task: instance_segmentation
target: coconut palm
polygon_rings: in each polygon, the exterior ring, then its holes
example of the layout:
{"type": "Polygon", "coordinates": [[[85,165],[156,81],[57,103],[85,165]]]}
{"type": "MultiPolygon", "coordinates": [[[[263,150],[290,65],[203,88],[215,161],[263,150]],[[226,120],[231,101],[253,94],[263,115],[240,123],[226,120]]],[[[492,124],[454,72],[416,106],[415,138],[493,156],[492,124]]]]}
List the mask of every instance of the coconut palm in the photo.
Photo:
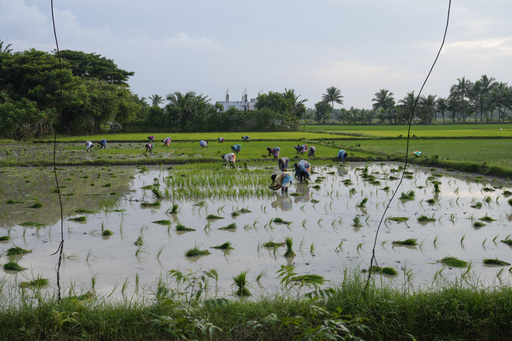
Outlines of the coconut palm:
{"type": "Polygon", "coordinates": [[[294,89],[285,89],[284,96],[285,99],[290,101],[292,109],[292,115],[298,119],[301,119],[304,114],[305,114],[306,110],[304,103],[308,100],[306,99],[299,100],[300,95],[296,95],[294,89]]]}
{"type": "MultiPolygon", "coordinates": [[[[439,97],[436,102],[437,110],[441,113],[443,120],[443,125],[445,122],[445,113],[448,109],[448,103],[447,99],[443,98],[439,97]]],[[[435,119],[437,119],[437,116],[435,116],[435,119]]],[[[436,112],[437,114],[437,111],[436,112]]]]}
{"type": "Polygon", "coordinates": [[[395,107],[395,100],[391,91],[382,88],[379,92],[375,93],[374,97],[371,101],[375,103],[372,105],[372,109],[380,112],[381,123],[386,119],[390,119],[390,124],[395,115],[393,114],[395,107]]]}
{"type": "Polygon", "coordinates": [[[343,96],[341,95],[341,91],[337,88],[333,86],[331,87],[326,89],[326,93],[322,95],[322,101],[326,102],[331,104],[332,110],[334,113],[334,103],[343,104],[343,99],[342,101],[343,96]]]}
{"type": "Polygon", "coordinates": [[[465,122],[466,120],[466,114],[467,104],[466,100],[469,96],[469,93],[472,87],[472,83],[464,77],[457,79],[458,83],[452,86],[450,90],[450,98],[457,98],[459,102],[458,108],[461,112],[462,117],[462,121],[465,122]]]}
{"type": "Polygon", "coordinates": [[[436,99],[435,101],[436,96],[434,95],[428,95],[427,97],[423,96],[420,99],[420,119],[421,117],[423,123],[430,125],[432,121],[432,116],[436,109],[436,99]]]}
{"type": "Polygon", "coordinates": [[[158,106],[164,102],[164,98],[157,94],[154,94],[149,97],[150,101],[151,99],[152,106],[158,106]]]}
{"type": "Polygon", "coordinates": [[[402,99],[398,101],[398,110],[400,114],[401,117],[407,120],[411,120],[414,118],[410,116],[412,115],[416,100],[416,98],[414,94],[414,92],[410,92],[402,99]]]}
{"type": "Polygon", "coordinates": [[[11,44],[7,44],[4,48],[4,43],[1,39],[0,42],[0,53],[12,53],[12,49],[10,47],[13,45],[11,44]]]}

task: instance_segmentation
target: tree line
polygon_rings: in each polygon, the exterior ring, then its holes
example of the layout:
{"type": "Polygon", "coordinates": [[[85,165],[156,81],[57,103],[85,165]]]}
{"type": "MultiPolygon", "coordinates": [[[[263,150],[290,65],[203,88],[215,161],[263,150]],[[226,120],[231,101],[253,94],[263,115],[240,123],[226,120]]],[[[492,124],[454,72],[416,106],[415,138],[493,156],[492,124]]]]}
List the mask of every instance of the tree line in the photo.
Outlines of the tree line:
{"type": "Polygon", "coordinates": [[[343,105],[343,97],[340,90],[333,86],[327,89],[321,100],[308,110],[305,103],[308,99],[303,99],[292,89],[286,89],[282,92],[270,92],[258,95],[254,111],[240,110],[233,107],[225,108],[219,103],[212,103],[208,97],[191,91],[185,93],[177,91],[169,94],[165,97],[155,94],[147,98],[140,98],[129,89],[128,80],[134,73],[120,68],[111,60],[94,53],[66,50],[62,51],[44,52],[33,49],[14,53],[10,45],[5,45],[0,39],[0,136],[19,140],[53,131],[64,134],[90,134],[99,133],[110,125],[121,129],[126,132],[153,131],[157,132],[218,131],[273,131],[296,130],[301,122],[337,122],[353,124],[404,124],[415,106],[415,123],[429,124],[441,117],[444,122],[466,122],[472,118],[479,122],[503,122],[511,120],[512,100],[512,88],[506,84],[484,75],[474,83],[462,77],[451,87],[448,99],[432,95],[416,97],[413,91],[397,101],[391,91],[382,89],[374,95],[372,109],[343,108],[335,109],[336,104],[343,105]]]}

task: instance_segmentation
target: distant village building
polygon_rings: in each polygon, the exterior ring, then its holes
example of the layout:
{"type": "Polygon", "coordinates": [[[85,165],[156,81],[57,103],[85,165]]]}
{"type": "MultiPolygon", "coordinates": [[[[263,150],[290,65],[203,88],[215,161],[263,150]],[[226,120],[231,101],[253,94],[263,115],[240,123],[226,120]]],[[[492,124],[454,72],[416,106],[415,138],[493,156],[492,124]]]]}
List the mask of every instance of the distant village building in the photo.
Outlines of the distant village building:
{"type": "Polygon", "coordinates": [[[250,111],[255,110],[255,105],[257,102],[257,98],[252,98],[249,102],[248,99],[247,94],[244,94],[241,101],[230,101],[229,99],[229,95],[230,94],[226,93],[225,101],[219,101],[215,102],[218,104],[222,104],[224,108],[224,111],[228,110],[230,107],[234,107],[239,110],[242,111],[250,111]]]}

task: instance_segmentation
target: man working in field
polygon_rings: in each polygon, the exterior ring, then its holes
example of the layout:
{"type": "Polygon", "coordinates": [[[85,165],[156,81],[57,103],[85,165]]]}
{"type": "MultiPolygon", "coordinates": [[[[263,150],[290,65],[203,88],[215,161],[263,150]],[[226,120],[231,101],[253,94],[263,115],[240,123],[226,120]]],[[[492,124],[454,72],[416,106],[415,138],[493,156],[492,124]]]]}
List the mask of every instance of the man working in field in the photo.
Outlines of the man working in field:
{"type": "Polygon", "coordinates": [[[300,162],[294,164],[295,168],[295,177],[296,177],[301,181],[306,178],[311,181],[310,173],[311,169],[311,164],[305,160],[298,161],[300,162]]]}
{"type": "Polygon", "coordinates": [[[285,157],[283,157],[278,160],[279,169],[282,171],[286,170],[288,167],[289,162],[289,158],[285,157]]]}
{"type": "Polygon", "coordinates": [[[86,152],[92,152],[93,144],[91,141],[86,141],[85,145],[86,147],[86,152]]]}
{"type": "Polygon", "coordinates": [[[279,157],[280,148],[278,147],[272,148],[268,147],[267,150],[269,152],[268,156],[273,155],[275,159],[279,157]]]}
{"type": "Polygon", "coordinates": [[[228,153],[230,154],[226,154],[222,155],[222,157],[225,161],[226,163],[225,165],[231,164],[234,167],[236,160],[236,154],[234,153],[228,153]]]}
{"type": "Polygon", "coordinates": [[[293,175],[289,172],[283,172],[279,174],[274,174],[271,176],[272,184],[268,187],[274,190],[278,190],[281,189],[282,193],[287,193],[288,191],[288,187],[292,184],[293,180],[293,175]]]}
{"type": "Polygon", "coordinates": [[[231,150],[232,149],[234,153],[237,153],[241,151],[241,146],[240,144],[236,144],[236,145],[231,146],[231,150]]]}

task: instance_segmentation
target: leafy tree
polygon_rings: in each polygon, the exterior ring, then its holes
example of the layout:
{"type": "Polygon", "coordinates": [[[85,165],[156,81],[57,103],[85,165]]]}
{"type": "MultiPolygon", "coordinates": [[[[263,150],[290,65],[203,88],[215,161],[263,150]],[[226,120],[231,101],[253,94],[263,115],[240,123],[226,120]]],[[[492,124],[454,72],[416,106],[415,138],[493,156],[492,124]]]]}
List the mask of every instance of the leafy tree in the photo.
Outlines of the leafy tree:
{"type": "Polygon", "coordinates": [[[31,133],[35,132],[40,134],[48,123],[51,117],[55,114],[54,110],[43,111],[38,109],[36,103],[25,98],[18,101],[11,101],[4,93],[3,100],[0,100],[0,135],[9,138],[20,140],[27,138],[31,133]]]}
{"type": "Polygon", "coordinates": [[[92,78],[113,84],[129,86],[127,82],[129,77],[134,75],[134,72],[131,72],[120,69],[114,62],[114,61],[93,53],[85,53],[80,51],[64,50],[59,52],[63,61],[67,62],[67,67],[72,71],[73,75],[84,78],[92,78]]]}
{"type": "Polygon", "coordinates": [[[332,112],[332,107],[328,102],[324,101],[320,101],[315,104],[315,120],[319,123],[325,122],[326,120],[332,112]]]}

